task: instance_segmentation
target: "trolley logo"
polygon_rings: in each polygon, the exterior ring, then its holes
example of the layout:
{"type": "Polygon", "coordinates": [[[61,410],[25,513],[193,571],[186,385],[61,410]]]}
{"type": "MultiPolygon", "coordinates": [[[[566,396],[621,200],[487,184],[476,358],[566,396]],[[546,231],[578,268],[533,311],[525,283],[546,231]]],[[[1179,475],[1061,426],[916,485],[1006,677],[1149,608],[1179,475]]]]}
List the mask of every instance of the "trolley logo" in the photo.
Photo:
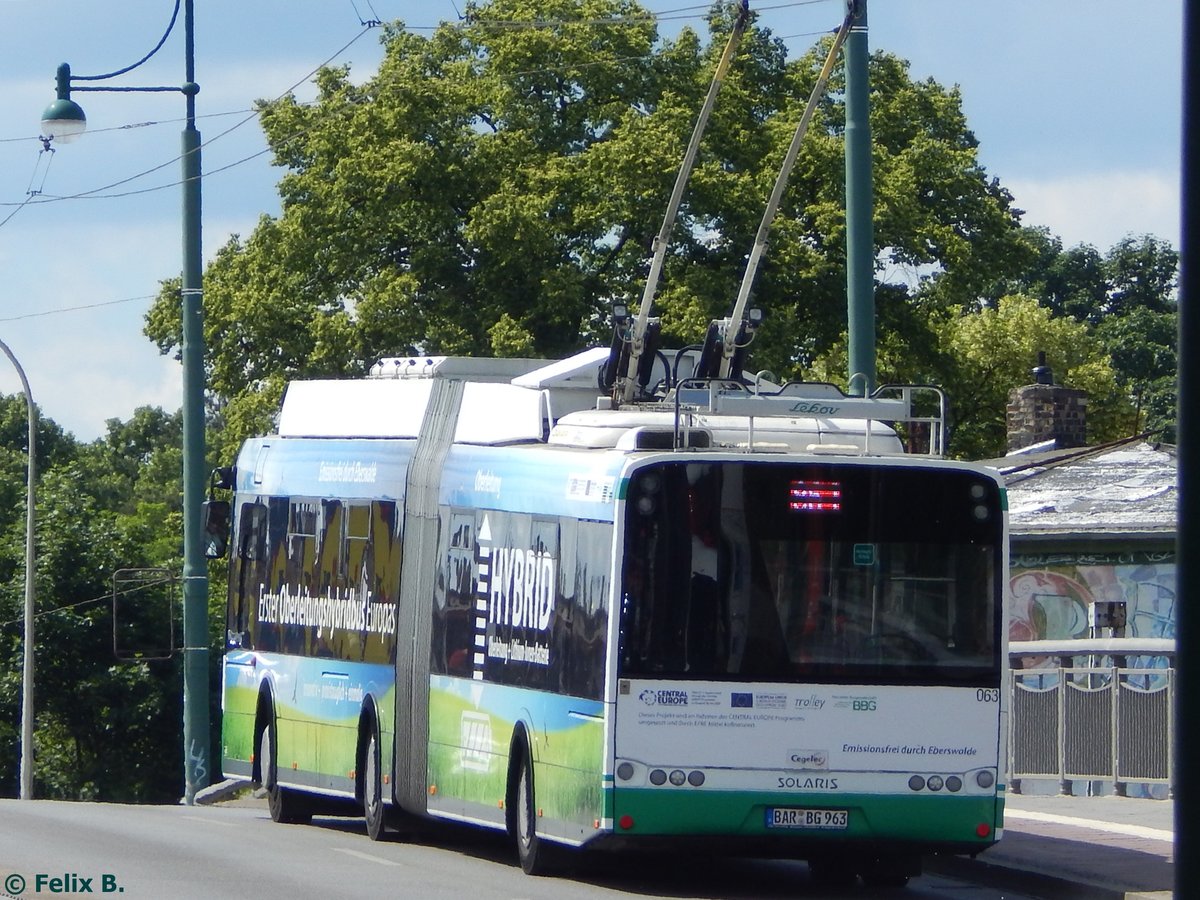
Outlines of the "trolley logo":
{"type": "Polygon", "coordinates": [[[645,705],[650,706],[662,705],[667,706],[679,706],[688,705],[688,696],[687,691],[662,689],[657,690],[651,689],[645,689],[640,693],[639,698],[645,705]]]}
{"type": "Polygon", "coordinates": [[[794,701],[794,706],[796,709],[817,710],[822,709],[827,700],[815,694],[807,697],[797,697],[794,701]]]}

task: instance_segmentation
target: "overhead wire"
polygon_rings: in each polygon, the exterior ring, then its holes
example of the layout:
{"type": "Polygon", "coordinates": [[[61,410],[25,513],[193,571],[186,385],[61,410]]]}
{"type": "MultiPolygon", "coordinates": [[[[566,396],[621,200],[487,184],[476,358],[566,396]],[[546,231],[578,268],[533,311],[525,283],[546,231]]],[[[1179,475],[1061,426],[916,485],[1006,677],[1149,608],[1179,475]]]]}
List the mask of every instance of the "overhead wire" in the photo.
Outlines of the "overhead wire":
{"type": "MultiPolygon", "coordinates": [[[[561,19],[504,21],[480,19],[468,19],[460,23],[451,23],[452,27],[463,27],[477,25],[530,28],[541,28],[560,25],[592,25],[654,20],[670,20],[696,17],[699,12],[711,9],[710,4],[701,4],[648,13],[644,16],[614,17],[593,20],[575,19],[561,19]]],[[[151,189],[107,194],[102,193],[158,171],[179,161],[180,157],[176,157],[161,164],[118,181],[82,192],[66,195],[43,195],[41,202],[52,202],[71,199],[116,198],[179,186],[179,181],[158,185],[151,189]]],[[[379,19],[364,20],[352,0],[352,4],[363,25],[363,30],[327,59],[274,98],[278,100],[306,82],[322,68],[330,64],[371,30],[383,24],[379,19]]],[[[257,110],[250,110],[244,119],[202,143],[201,148],[209,146],[256,118],[257,110]]],[[[789,2],[756,9],[763,11],[826,3],[830,0],[789,0],[789,2]]],[[[163,122],[145,122],[102,129],[97,132],[143,127],[163,122]]],[[[215,171],[223,171],[262,155],[261,151],[215,171]]],[[[237,113],[221,113],[213,115],[228,115],[237,113]]]]}
{"type": "MultiPolygon", "coordinates": [[[[114,192],[113,189],[145,177],[177,163],[182,157],[177,156],[160,164],[117,181],[81,192],[63,195],[48,195],[40,191],[18,203],[0,202],[0,207],[15,206],[13,212],[0,222],[0,228],[26,205],[80,199],[117,199],[178,187],[183,182],[179,180],[135,190],[114,192]]],[[[679,7],[648,13],[644,16],[615,17],[592,20],[575,19],[507,21],[472,19],[468,17],[459,23],[447,23],[454,27],[462,28],[483,25],[498,25],[528,28],[541,28],[564,25],[620,24],[624,22],[663,21],[697,17],[711,9],[710,4],[679,7]]],[[[339,57],[370,31],[384,23],[377,18],[365,21],[353,0],[352,4],[364,28],[344,45],[270,101],[274,102],[289,94],[339,57]]],[[[209,114],[197,118],[212,118],[247,113],[243,119],[202,143],[201,148],[210,146],[257,118],[257,109],[209,114]]],[[[230,170],[270,152],[271,148],[266,148],[206,172],[206,177],[230,170]]],[[[759,12],[827,3],[831,0],[789,0],[788,2],[755,9],[759,12]]],[[[164,124],[177,120],[164,120],[127,124],[95,131],[98,133],[164,124]]],[[[593,65],[605,65],[643,60],[651,56],[636,56],[598,62],[593,65]]],[[[804,36],[815,36],[828,33],[828,28],[814,32],[783,36],[780,40],[804,36]]],[[[405,26],[419,30],[430,30],[440,26],[405,26]]],[[[522,76],[548,70],[539,70],[511,74],[522,76]]],[[[29,138],[7,138],[0,142],[10,142],[29,138]]],[[[575,66],[581,68],[592,64],[582,63],[575,66]]]]}
{"type": "MultiPolygon", "coordinates": [[[[175,579],[171,575],[163,578],[119,591],[115,590],[103,595],[35,612],[33,618],[38,619],[57,613],[70,611],[82,607],[141,592],[156,586],[174,583],[175,579]]],[[[9,626],[23,624],[23,618],[0,621],[0,628],[4,628],[9,626]]]]}
{"type": "Polygon", "coordinates": [[[104,301],[68,307],[64,307],[24,314],[0,317],[0,322],[11,322],[86,310],[124,304],[134,302],[154,299],[155,295],[144,295],[142,296],[125,298],[117,300],[104,301]]]}
{"type": "MultiPolygon", "coordinates": [[[[42,203],[76,199],[111,199],[171,188],[182,184],[182,179],[150,188],[113,194],[103,193],[154,173],[179,162],[182,156],[177,156],[156,166],[106,185],[69,195],[45,195],[42,203]]],[[[273,99],[277,100],[290,93],[340,56],[376,26],[368,25],[352,39],[273,99]]],[[[201,149],[210,146],[258,117],[256,109],[233,125],[213,137],[202,142],[201,149]]],[[[207,174],[212,174],[238,165],[269,152],[268,148],[207,174]]]]}

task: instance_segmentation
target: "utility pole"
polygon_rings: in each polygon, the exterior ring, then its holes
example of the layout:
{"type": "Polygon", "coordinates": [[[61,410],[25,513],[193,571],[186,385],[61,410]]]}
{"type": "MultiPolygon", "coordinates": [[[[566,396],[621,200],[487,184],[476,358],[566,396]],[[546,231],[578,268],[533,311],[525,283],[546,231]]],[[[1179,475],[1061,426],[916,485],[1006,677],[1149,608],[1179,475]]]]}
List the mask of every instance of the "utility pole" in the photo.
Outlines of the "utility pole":
{"type": "Polygon", "coordinates": [[[845,45],[846,97],[845,162],[846,180],[848,345],[849,349],[849,392],[867,396],[874,390],[876,377],[875,348],[874,264],[872,146],[869,120],[867,0],[847,0],[847,14],[852,20],[845,45]]]}

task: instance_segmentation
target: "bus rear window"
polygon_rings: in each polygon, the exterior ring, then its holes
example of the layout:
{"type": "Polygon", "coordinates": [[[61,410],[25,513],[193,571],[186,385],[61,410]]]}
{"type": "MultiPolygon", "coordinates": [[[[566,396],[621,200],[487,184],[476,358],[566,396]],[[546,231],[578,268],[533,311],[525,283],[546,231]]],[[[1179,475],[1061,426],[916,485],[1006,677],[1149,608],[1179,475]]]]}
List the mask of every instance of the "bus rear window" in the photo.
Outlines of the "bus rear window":
{"type": "Polygon", "coordinates": [[[971,472],[910,467],[741,463],[670,464],[639,472],[630,483],[625,526],[627,536],[622,585],[621,666],[625,676],[713,679],[898,682],[987,679],[997,666],[1003,522],[996,485],[971,472]]]}

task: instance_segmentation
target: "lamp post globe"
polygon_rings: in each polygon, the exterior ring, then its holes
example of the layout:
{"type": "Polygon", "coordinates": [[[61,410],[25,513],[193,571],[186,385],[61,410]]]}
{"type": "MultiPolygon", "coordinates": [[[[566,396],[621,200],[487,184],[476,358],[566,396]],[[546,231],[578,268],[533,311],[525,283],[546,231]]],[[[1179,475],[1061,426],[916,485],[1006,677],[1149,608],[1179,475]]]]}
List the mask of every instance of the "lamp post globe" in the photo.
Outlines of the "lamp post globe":
{"type": "Polygon", "coordinates": [[[42,114],[40,135],[44,138],[51,139],[57,143],[69,143],[83,134],[86,129],[86,117],[82,108],[70,99],[60,98],[52,102],[42,114]]]}

